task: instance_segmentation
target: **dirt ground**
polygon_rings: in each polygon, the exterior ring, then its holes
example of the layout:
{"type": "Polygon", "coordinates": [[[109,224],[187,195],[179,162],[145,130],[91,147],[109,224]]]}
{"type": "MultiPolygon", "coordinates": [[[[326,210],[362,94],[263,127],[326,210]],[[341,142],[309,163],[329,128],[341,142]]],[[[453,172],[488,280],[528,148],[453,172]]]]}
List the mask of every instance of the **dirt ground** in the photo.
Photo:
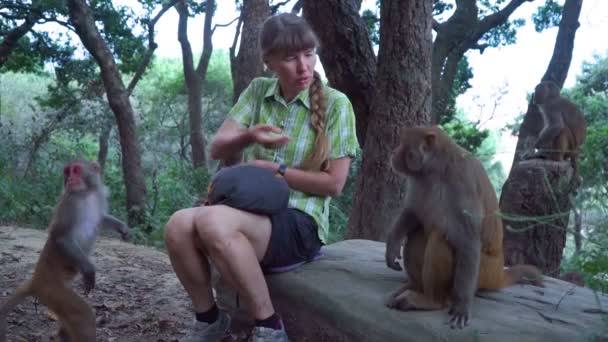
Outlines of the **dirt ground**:
{"type": "MultiPolygon", "coordinates": [[[[193,320],[190,302],[172,270],[170,263],[166,254],[160,251],[123,242],[116,238],[103,236],[98,239],[92,261],[97,267],[96,287],[85,299],[94,309],[96,315],[98,341],[178,341],[184,337],[189,326],[193,320]]],[[[46,239],[46,231],[6,226],[0,226],[0,302],[13,293],[16,287],[31,276],[40,251],[46,239]]],[[[7,341],[29,342],[44,341],[52,341],[57,328],[57,323],[44,305],[38,305],[31,296],[8,316],[8,332],[7,341]]],[[[247,337],[228,333],[222,341],[241,341],[247,337]]],[[[81,278],[77,277],[74,286],[76,293],[83,294],[81,278]]]]}

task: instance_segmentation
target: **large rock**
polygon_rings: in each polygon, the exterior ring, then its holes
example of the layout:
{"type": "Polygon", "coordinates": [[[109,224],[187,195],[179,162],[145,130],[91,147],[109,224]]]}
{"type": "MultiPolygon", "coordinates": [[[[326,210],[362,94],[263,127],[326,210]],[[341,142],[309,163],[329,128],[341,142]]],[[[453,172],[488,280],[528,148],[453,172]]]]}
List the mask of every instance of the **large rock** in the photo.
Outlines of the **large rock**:
{"type": "MultiPolygon", "coordinates": [[[[447,310],[431,311],[402,312],[386,308],[384,303],[390,293],[396,290],[405,279],[405,274],[386,268],[384,258],[385,244],[366,240],[349,240],[323,247],[323,258],[290,272],[267,276],[273,302],[277,310],[283,317],[292,341],[400,341],[510,341],[582,341],[591,336],[601,335],[608,325],[602,322],[603,308],[608,307],[608,297],[595,295],[592,291],[557,279],[547,278],[545,289],[528,285],[517,285],[495,292],[479,292],[474,301],[471,324],[463,330],[453,330],[446,323],[448,319],[447,310]]],[[[230,310],[238,323],[244,320],[246,310],[233,291],[219,282],[218,291],[220,305],[230,310]]]]}

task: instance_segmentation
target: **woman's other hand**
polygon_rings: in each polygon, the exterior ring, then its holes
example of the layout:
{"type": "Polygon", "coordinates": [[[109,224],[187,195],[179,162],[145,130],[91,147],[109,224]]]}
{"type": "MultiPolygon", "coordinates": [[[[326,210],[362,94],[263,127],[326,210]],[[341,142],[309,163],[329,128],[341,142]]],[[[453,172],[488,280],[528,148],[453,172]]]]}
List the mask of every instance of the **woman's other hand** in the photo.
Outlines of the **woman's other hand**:
{"type": "Polygon", "coordinates": [[[291,140],[291,138],[280,133],[283,131],[278,127],[268,124],[258,124],[249,128],[249,133],[251,136],[253,141],[265,147],[265,148],[274,149],[286,144],[291,140]]]}

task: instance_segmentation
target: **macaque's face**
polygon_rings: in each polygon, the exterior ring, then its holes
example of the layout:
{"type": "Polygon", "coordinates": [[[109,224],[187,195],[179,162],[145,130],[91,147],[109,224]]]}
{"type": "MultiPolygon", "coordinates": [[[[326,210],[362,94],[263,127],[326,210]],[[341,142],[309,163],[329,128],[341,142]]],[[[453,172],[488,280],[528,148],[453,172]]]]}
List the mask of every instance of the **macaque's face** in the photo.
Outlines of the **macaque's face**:
{"type": "Polygon", "coordinates": [[[99,181],[99,165],[96,163],[87,164],[79,162],[73,162],[66,165],[63,170],[64,176],[64,186],[66,191],[71,192],[84,191],[91,187],[95,181],[99,181]]]}
{"type": "Polygon", "coordinates": [[[548,102],[553,98],[559,96],[559,90],[556,85],[551,82],[541,82],[535,87],[535,91],[533,97],[533,103],[538,105],[540,104],[544,104],[548,102]]]}
{"type": "Polygon", "coordinates": [[[397,148],[392,152],[391,161],[392,167],[397,171],[404,174],[409,174],[417,172],[421,170],[424,163],[425,151],[422,145],[425,142],[423,138],[419,133],[407,128],[403,128],[400,133],[400,142],[397,148]]]}

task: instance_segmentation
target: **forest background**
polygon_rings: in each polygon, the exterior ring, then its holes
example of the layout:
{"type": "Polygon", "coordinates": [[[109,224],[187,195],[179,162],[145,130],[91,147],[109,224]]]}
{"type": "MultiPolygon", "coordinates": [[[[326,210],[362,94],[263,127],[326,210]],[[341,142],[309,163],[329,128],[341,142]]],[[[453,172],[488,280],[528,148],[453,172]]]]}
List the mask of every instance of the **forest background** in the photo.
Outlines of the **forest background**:
{"type": "Polygon", "coordinates": [[[539,82],[553,53],[559,24],[570,2],[583,5],[577,18],[580,25],[566,70],[563,93],[582,109],[590,126],[581,157],[582,184],[574,202],[582,217],[580,243],[574,243],[575,223],[570,223],[560,273],[579,272],[588,285],[605,292],[608,280],[608,43],[600,37],[607,31],[608,2],[600,0],[526,0],[433,1],[432,54],[419,53],[432,84],[418,85],[393,62],[408,54],[408,41],[394,51],[387,51],[382,42],[395,37],[400,26],[385,14],[401,8],[397,1],[294,1],[230,0],[214,1],[98,0],[92,1],[0,0],[0,222],[45,228],[61,189],[61,165],[75,156],[99,160],[104,168],[104,178],[111,191],[111,211],[137,229],[136,242],[163,248],[163,226],[173,211],[190,206],[201,196],[218,164],[208,159],[207,146],[238,94],[252,77],[261,75],[264,69],[257,55],[255,37],[260,23],[268,14],[291,10],[306,16],[326,44],[320,52],[319,68],[331,85],[349,94],[355,107],[362,152],[354,161],[345,191],[331,203],[331,242],[354,237],[381,240],[404,195],[403,180],[392,172],[386,160],[396,141],[396,126],[438,122],[458,142],[481,159],[499,196],[514,158],[518,132],[534,85],[539,82]],[[482,33],[468,44],[463,37],[449,37],[441,27],[466,16],[472,5],[474,21],[465,22],[465,33],[482,33]],[[398,93],[391,93],[385,74],[398,74],[398,93]],[[449,48],[442,61],[442,42],[462,42],[449,48]],[[493,26],[483,27],[484,19],[504,17],[493,26]],[[432,101],[421,95],[425,88],[434,93],[432,101]],[[438,73],[435,62],[446,67],[438,73]],[[90,19],[96,30],[84,24],[90,19]],[[347,85],[355,84],[361,94],[347,85]],[[309,13],[326,13],[323,18],[309,13]],[[416,114],[415,108],[427,108],[416,114]]]}

